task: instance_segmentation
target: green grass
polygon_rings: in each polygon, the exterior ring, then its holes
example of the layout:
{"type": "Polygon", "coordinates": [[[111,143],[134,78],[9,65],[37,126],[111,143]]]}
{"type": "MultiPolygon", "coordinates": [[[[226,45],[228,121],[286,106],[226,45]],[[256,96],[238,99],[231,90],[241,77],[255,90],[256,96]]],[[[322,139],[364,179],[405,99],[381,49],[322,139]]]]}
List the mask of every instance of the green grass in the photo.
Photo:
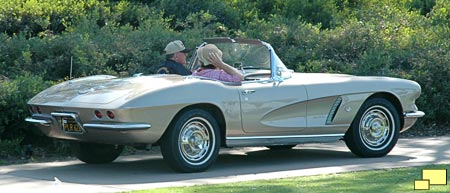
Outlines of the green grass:
{"type": "Polygon", "coordinates": [[[431,185],[429,190],[414,190],[414,180],[422,178],[422,169],[449,169],[450,165],[431,165],[427,166],[406,168],[354,172],[337,174],[322,175],[303,177],[296,177],[280,179],[264,180],[242,182],[234,183],[211,185],[203,185],[183,187],[178,187],[154,189],[148,190],[134,191],[131,193],[143,193],[147,192],[168,193],[195,193],[212,192],[216,193],[227,192],[235,192],[282,193],[296,192],[321,193],[328,193],[341,192],[345,193],[349,192],[368,193],[385,193],[424,192],[450,192],[449,178],[447,173],[447,185],[431,185]]]}

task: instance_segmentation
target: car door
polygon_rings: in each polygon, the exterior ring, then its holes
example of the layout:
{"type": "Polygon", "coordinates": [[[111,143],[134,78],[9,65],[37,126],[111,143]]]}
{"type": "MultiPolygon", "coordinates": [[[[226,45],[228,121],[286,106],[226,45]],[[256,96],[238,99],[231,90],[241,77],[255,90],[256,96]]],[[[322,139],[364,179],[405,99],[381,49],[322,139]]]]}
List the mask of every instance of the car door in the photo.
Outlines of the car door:
{"type": "Polygon", "coordinates": [[[282,82],[275,81],[269,80],[249,81],[244,81],[239,91],[241,104],[241,108],[242,126],[245,133],[266,133],[270,134],[285,133],[283,134],[290,133],[294,134],[300,132],[306,128],[306,119],[307,95],[305,86],[296,84],[291,78],[282,82]]]}

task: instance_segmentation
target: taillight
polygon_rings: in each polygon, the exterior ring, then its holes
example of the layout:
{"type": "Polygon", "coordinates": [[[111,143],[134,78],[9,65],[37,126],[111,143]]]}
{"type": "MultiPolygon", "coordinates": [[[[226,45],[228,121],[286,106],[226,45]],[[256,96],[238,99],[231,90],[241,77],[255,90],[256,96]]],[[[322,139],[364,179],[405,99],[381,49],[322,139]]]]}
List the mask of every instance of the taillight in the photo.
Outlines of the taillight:
{"type": "Polygon", "coordinates": [[[114,119],[115,118],[115,114],[111,111],[107,111],[107,115],[110,119],[114,119]]]}
{"type": "Polygon", "coordinates": [[[101,119],[103,116],[103,115],[99,110],[95,110],[94,113],[97,118],[101,119]]]}

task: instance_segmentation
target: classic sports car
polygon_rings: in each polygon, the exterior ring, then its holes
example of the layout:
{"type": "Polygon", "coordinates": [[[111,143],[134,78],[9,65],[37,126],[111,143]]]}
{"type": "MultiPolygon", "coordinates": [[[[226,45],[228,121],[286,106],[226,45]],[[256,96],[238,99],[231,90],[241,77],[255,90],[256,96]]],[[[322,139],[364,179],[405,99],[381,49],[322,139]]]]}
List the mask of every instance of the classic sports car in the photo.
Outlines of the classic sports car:
{"type": "MultiPolygon", "coordinates": [[[[419,97],[421,90],[420,85],[413,81],[396,78],[380,77],[363,77],[340,74],[314,73],[295,73],[291,70],[287,69],[268,43],[257,40],[222,38],[207,39],[199,47],[209,43],[214,44],[223,51],[223,60],[241,71],[246,79],[239,83],[223,82],[202,77],[173,75],[153,75],[122,78],[105,75],[92,76],[66,81],[45,90],[33,97],[28,103],[32,116],[25,120],[37,124],[42,132],[50,137],[69,140],[75,156],[85,163],[110,163],[119,156],[125,144],[140,147],[159,144],[164,159],[173,169],[183,172],[196,172],[206,170],[218,158],[219,147],[256,146],[264,146],[274,149],[288,149],[298,144],[318,142],[331,142],[343,139],[351,152],[362,157],[378,157],[387,155],[395,145],[400,133],[411,127],[419,117],[425,116],[415,105],[415,100],[419,97]]],[[[195,53],[189,65],[189,69],[197,69],[200,65],[195,53]]]]}

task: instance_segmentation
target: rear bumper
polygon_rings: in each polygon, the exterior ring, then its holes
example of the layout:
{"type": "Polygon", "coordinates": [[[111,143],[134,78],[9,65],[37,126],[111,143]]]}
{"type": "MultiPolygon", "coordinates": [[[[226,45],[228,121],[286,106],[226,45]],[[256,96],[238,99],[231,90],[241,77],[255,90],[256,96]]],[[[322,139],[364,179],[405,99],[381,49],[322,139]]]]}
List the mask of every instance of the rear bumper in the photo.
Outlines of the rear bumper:
{"type": "Polygon", "coordinates": [[[150,124],[140,123],[85,123],[87,124],[83,124],[83,128],[100,129],[117,131],[122,131],[141,130],[145,130],[151,128],[151,126],[150,124]]]}
{"type": "MultiPolygon", "coordinates": [[[[110,130],[118,131],[139,130],[143,130],[151,128],[151,124],[141,123],[84,123],[86,124],[82,124],[83,128],[99,129],[110,130]]],[[[40,124],[40,125],[49,127],[53,124],[51,119],[39,119],[31,117],[29,117],[25,119],[25,121],[36,124],[40,124]]]]}
{"type": "Polygon", "coordinates": [[[108,122],[90,122],[82,124],[78,122],[81,127],[82,132],[70,132],[64,131],[58,117],[45,115],[34,115],[25,119],[25,121],[36,124],[41,131],[46,135],[53,138],[72,140],[88,142],[115,144],[132,144],[141,143],[150,144],[155,143],[160,135],[153,133],[150,129],[151,125],[147,123],[130,123],[108,122]]]}
{"type": "Polygon", "coordinates": [[[52,122],[51,120],[45,119],[37,119],[30,117],[29,117],[25,119],[25,121],[35,124],[39,124],[43,126],[50,126],[52,122]]]}

